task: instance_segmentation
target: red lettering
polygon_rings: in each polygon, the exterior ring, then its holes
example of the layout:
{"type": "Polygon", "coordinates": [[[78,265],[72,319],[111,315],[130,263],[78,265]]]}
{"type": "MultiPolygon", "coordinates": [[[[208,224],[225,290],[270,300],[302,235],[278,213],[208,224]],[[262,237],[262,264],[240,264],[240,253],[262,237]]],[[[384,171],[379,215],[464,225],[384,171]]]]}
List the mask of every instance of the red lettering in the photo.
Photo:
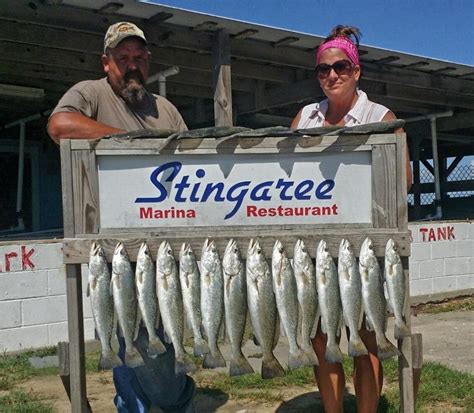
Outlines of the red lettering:
{"type": "Polygon", "coordinates": [[[26,252],[26,246],[21,246],[22,260],[22,269],[25,270],[27,269],[27,266],[31,268],[32,269],[34,269],[35,265],[33,263],[30,259],[30,258],[36,250],[32,249],[27,253],[26,252]]]}
{"type": "Polygon", "coordinates": [[[438,240],[442,240],[440,239],[446,240],[446,229],[445,227],[441,228],[437,228],[437,236],[438,240]]]}
{"type": "Polygon", "coordinates": [[[337,204],[334,204],[332,207],[332,214],[334,215],[338,215],[338,208],[337,204]]]}
{"type": "Polygon", "coordinates": [[[10,267],[11,262],[10,260],[17,257],[18,256],[16,252],[12,252],[10,253],[6,253],[5,256],[5,271],[8,272],[10,271],[11,265],[10,267]]]}
{"type": "Polygon", "coordinates": [[[259,208],[258,211],[258,216],[261,217],[265,217],[267,214],[267,212],[265,208],[259,208]]]}
{"type": "Polygon", "coordinates": [[[447,239],[449,240],[453,239],[454,241],[455,237],[454,232],[454,227],[452,226],[448,226],[447,229],[447,239]]]}
{"type": "Polygon", "coordinates": [[[423,235],[423,242],[424,242],[428,241],[426,239],[426,234],[428,231],[428,229],[426,228],[420,228],[420,231],[423,235]]]}
{"type": "Polygon", "coordinates": [[[257,215],[257,207],[253,205],[249,205],[248,207],[247,205],[247,216],[252,216],[256,217],[257,215]]]}
{"type": "Polygon", "coordinates": [[[428,241],[434,241],[436,240],[435,236],[435,232],[433,228],[430,228],[428,237],[428,241]]]}
{"type": "Polygon", "coordinates": [[[152,214],[153,214],[152,208],[145,208],[141,207],[140,210],[140,219],[143,219],[152,218],[152,214]]]}

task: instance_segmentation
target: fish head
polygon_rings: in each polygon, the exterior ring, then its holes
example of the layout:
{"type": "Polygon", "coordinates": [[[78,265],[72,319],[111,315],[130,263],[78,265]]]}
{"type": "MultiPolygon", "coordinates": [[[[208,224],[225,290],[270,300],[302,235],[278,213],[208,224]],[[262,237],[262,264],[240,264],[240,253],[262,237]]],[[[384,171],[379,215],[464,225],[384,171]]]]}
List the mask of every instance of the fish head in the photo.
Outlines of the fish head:
{"type": "Polygon", "coordinates": [[[181,247],[180,254],[180,263],[181,267],[186,273],[190,273],[194,271],[196,260],[195,255],[190,245],[191,244],[183,243],[181,247]]]}
{"type": "Polygon", "coordinates": [[[127,251],[123,242],[118,242],[115,248],[114,253],[112,260],[112,266],[115,273],[121,273],[126,270],[130,266],[130,262],[129,257],[127,251]]]}
{"type": "Polygon", "coordinates": [[[170,274],[175,264],[173,251],[170,245],[167,241],[163,241],[160,245],[158,250],[157,259],[157,265],[159,265],[161,271],[166,274],[170,274]]]}
{"type": "Polygon", "coordinates": [[[91,272],[97,273],[107,267],[107,263],[104,250],[102,246],[97,242],[93,242],[91,246],[89,260],[89,268],[91,272]]]}
{"type": "Polygon", "coordinates": [[[219,261],[219,256],[216,244],[213,240],[206,239],[203,246],[201,258],[201,264],[203,268],[207,271],[211,272],[215,272],[217,268],[219,261]]]}
{"type": "Polygon", "coordinates": [[[139,249],[137,257],[137,266],[139,266],[144,269],[146,268],[150,268],[153,264],[152,258],[151,256],[151,252],[146,242],[142,242],[139,249]]]}
{"type": "Polygon", "coordinates": [[[251,272],[257,276],[263,276],[267,268],[267,265],[265,256],[258,240],[251,239],[249,245],[247,257],[247,267],[251,272]]]}
{"type": "Polygon", "coordinates": [[[272,256],[272,260],[280,261],[284,259],[286,256],[286,252],[284,248],[282,243],[278,240],[276,240],[275,244],[274,244],[272,256]]]}
{"type": "Polygon", "coordinates": [[[347,266],[351,266],[351,265],[355,259],[355,256],[353,247],[351,243],[346,239],[342,239],[339,248],[338,258],[340,262],[341,262],[347,266]]]}
{"type": "Polygon", "coordinates": [[[321,240],[318,245],[317,249],[316,260],[317,265],[321,268],[329,269],[331,264],[332,258],[330,254],[329,249],[326,242],[323,240],[321,240]]]}
{"type": "Polygon", "coordinates": [[[241,255],[239,246],[237,241],[231,239],[228,243],[226,247],[224,255],[222,264],[223,264],[224,271],[226,275],[236,275],[240,272],[243,262],[241,255]]]}
{"type": "Polygon", "coordinates": [[[366,267],[370,267],[375,265],[376,258],[375,255],[374,246],[372,241],[368,236],[364,241],[361,247],[359,258],[361,264],[366,267]]]}
{"type": "Polygon", "coordinates": [[[385,259],[392,265],[400,263],[401,261],[398,250],[398,246],[394,240],[393,239],[389,239],[386,245],[385,252],[385,259]]]}

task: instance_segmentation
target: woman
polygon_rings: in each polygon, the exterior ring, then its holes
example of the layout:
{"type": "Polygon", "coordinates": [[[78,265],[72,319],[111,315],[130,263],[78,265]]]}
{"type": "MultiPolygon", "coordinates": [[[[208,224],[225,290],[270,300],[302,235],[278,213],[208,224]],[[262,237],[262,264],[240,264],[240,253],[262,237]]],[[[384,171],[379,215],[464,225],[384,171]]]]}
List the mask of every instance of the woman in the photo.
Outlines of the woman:
{"type": "MultiPolygon", "coordinates": [[[[360,34],[359,29],[348,26],[336,26],[319,47],[316,56],[316,74],[322,89],[327,98],[319,103],[313,103],[302,108],[293,121],[291,127],[300,129],[331,125],[350,126],[396,119],[395,115],[388,108],[370,101],[365,93],[356,87],[361,74],[358,50],[360,34]]],[[[364,356],[354,357],[354,373],[353,377],[357,403],[357,411],[367,413],[376,412],[383,383],[382,365],[377,356],[375,334],[364,329],[359,333],[370,354],[364,356]]],[[[342,364],[325,362],[326,338],[319,326],[312,343],[319,360],[319,366],[315,366],[315,374],[325,412],[343,412],[343,396],[345,380],[342,364]]],[[[408,187],[411,183],[411,169],[407,155],[407,177],[408,187]]]]}

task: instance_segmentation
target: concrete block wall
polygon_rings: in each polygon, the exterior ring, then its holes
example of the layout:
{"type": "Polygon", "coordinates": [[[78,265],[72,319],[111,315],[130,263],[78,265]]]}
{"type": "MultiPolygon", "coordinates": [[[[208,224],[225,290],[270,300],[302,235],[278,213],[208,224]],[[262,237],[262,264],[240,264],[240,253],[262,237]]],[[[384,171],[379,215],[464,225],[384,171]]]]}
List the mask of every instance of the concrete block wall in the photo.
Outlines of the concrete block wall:
{"type": "Polygon", "coordinates": [[[453,292],[470,289],[474,289],[474,223],[467,221],[458,222],[447,221],[432,223],[413,223],[409,224],[412,238],[410,264],[410,295],[414,296],[453,292]]]}
{"type": "MultiPolygon", "coordinates": [[[[0,352],[12,351],[56,345],[58,341],[67,340],[67,317],[65,268],[62,264],[61,242],[43,242],[35,242],[15,243],[0,246],[0,352]]],[[[89,300],[84,297],[85,337],[90,340],[94,337],[92,317],[89,300]]],[[[87,283],[87,275],[83,274],[83,292],[87,283]]]]}

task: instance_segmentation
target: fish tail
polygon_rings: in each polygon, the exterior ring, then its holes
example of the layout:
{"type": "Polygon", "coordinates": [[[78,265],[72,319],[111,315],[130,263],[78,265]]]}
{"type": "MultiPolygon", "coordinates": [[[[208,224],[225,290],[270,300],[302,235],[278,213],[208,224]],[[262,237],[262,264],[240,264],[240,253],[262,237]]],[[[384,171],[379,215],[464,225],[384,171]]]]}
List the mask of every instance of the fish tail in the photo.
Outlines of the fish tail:
{"type": "Polygon", "coordinates": [[[303,347],[302,348],[306,359],[306,363],[304,365],[310,366],[319,365],[319,361],[315,352],[312,346],[308,345],[303,347]]]}
{"type": "Polygon", "coordinates": [[[131,368],[139,367],[140,366],[144,365],[144,361],[142,357],[138,351],[133,347],[130,347],[126,349],[125,356],[125,365],[131,368]]]}
{"type": "Polygon", "coordinates": [[[208,345],[206,341],[202,338],[195,338],[194,345],[194,356],[199,357],[203,357],[207,354],[211,352],[208,345]]]}
{"type": "Polygon", "coordinates": [[[343,355],[338,344],[334,343],[335,344],[331,344],[327,345],[325,355],[325,360],[330,363],[342,363],[343,359],[343,355]]]}
{"type": "Polygon", "coordinates": [[[270,358],[263,360],[262,363],[261,375],[263,379],[270,379],[275,377],[279,377],[284,375],[284,370],[280,363],[279,362],[272,353],[271,358],[270,358]]]}
{"type": "Polygon", "coordinates": [[[350,338],[348,345],[348,355],[352,357],[362,356],[363,355],[367,355],[368,351],[365,345],[360,338],[360,337],[354,339],[350,338]]]}
{"type": "Polygon", "coordinates": [[[166,348],[158,336],[154,335],[149,337],[148,350],[147,349],[148,355],[152,358],[156,358],[158,355],[166,353],[166,348]]]}
{"type": "Polygon", "coordinates": [[[407,325],[405,321],[399,321],[395,320],[394,331],[394,336],[396,340],[401,339],[405,337],[409,337],[411,334],[410,335],[410,330],[407,325]]]}
{"type": "Polygon", "coordinates": [[[196,372],[197,368],[194,362],[191,358],[190,356],[185,353],[183,353],[180,357],[176,356],[175,365],[175,375],[190,373],[196,372]]]}
{"type": "Polygon", "coordinates": [[[292,370],[301,367],[306,364],[306,358],[304,353],[299,347],[298,350],[289,353],[288,364],[289,369],[292,370]]]}
{"type": "Polygon", "coordinates": [[[380,360],[383,360],[401,355],[401,354],[397,348],[384,336],[380,339],[381,340],[377,339],[377,355],[380,360]]]}
{"type": "Polygon", "coordinates": [[[230,361],[230,367],[229,372],[230,376],[237,376],[247,374],[252,374],[255,372],[254,371],[247,359],[242,355],[244,354],[241,354],[237,357],[233,357],[230,361]]]}
{"type": "Polygon", "coordinates": [[[212,369],[226,366],[226,363],[219,348],[217,346],[215,350],[215,351],[211,351],[205,355],[203,363],[203,368],[210,369],[212,369]]]}
{"type": "Polygon", "coordinates": [[[108,351],[106,352],[102,352],[100,356],[99,363],[99,370],[109,370],[118,367],[122,366],[123,364],[119,357],[114,353],[112,351],[108,351]]]}

